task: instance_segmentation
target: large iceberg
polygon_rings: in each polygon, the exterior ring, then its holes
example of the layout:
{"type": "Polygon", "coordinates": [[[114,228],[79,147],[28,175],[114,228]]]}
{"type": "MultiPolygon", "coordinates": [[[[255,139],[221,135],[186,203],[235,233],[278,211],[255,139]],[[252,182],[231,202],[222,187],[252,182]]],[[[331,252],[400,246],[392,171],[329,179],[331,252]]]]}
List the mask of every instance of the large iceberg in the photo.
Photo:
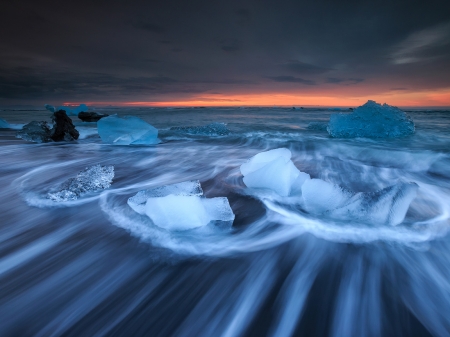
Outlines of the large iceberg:
{"type": "Polygon", "coordinates": [[[415,133],[415,127],[411,118],[407,116],[404,112],[396,107],[390,106],[386,104],[382,105],[370,100],[367,103],[355,109],[353,113],[347,114],[340,113],[331,115],[329,124],[327,130],[332,137],[345,138],[363,137],[376,138],[389,138],[406,136],[415,133]]]}
{"type": "Polygon", "coordinates": [[[135,196],[128,198],[128,205],[135,211],[140,214],[148,216],[156,226],[172,231],[180,231],[187,230],[204,226],[212,222],[219,221],[228,223],[232,223],[235,217],[226,197],[207,198],[203,197],[203,192],[199,181],[188,181],[180,183],[161,187],[153,189],[140,191],[135,196]]]}
{"type": "Polygon", "coordinates": [[[225,123],[214,122],[205,126],[198,126],[176,127],[171,127],[170,130],[174,130],[180,132],[197,135],[218,136],[222,136],[230,134],[230,130],[227,127],[225,123]]]}
{"type": "Polygon", "coordinates": [[[310,213],[319,215],[322,214],[333,218],[338,219],[362,222],[377,225],[389,225],[394,226],[400,224],[404,219],[410,204],[417,194],[418,186],[416,183],[406,183],[402,182],[385,188],[375,192],[362,192],[356,193],[346,190],[339,186],[320,179],[312,179],[305,182],[302,187],[302,196],[305,208],[310,213]]]}
{"type": "Polygon", "coordinates": [[[272,190],[282,196],[290,196],[291,192],[298,191],[305,180],[311,178],[308,174],[299,171],[295,166],[291,160],[291,151],[285,148],[280,148],[259,153],[240,166],[240,171],[244,177],[243,180],[246,186],[253,188],[260,188],[272,190]]]}
{"type": "Polygon", "coordinates": [[[10,127],[9,123],[5,121],[6,120],[0,118],[0,129],[9,128],[10,128],[10,127]]]}
{"type": "Polygon", "coordinates": [[[145,145],[155,144],[159,143],[158,135],[158,131],[156,128],[139,118],[134,116],[126,116],[120,117],[116,115],[112,115],[99,120],[97,124],[98,132],[103,142],[118,145],[142,144],[145,145]]]}
{"type": "Polygon", "coordinates": [[[47,194],[47,198],[58,202],[62,202],[75,200],[87,193],[102,190],[110,187],[111,184],[114,177],[114,166],[106,166],[96,165],[94,166],[88,167],[84,170],[78,173],[75,178],[71,178],[66,181],[59,187],[58,191],[49,193],[47,194]]]}

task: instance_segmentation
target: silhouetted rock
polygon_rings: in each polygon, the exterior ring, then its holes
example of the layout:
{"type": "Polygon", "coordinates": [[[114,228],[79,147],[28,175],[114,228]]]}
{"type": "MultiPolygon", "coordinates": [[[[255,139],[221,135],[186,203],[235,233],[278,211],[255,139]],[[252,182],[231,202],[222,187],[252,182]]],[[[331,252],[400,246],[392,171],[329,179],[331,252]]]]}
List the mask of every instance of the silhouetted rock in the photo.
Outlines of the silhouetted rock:
{"type": "Polygon", "coordinates": [[[72,141],[78,139],[79,133],[75,128],[73,124],[71,119],[69,118],[64,110],[59,110],[54,113],[53,118],[55,124],[52,131],[53,131],[51,138],[54,141],[72,141]]]}
{"type": "Polygon", "coordinates": [[[81,112],[78,114],[78,118],[85,122],[96,122],[102,118],[105,117],[110,116],[107,114],[100,114],[96,112],[81,112]]]}

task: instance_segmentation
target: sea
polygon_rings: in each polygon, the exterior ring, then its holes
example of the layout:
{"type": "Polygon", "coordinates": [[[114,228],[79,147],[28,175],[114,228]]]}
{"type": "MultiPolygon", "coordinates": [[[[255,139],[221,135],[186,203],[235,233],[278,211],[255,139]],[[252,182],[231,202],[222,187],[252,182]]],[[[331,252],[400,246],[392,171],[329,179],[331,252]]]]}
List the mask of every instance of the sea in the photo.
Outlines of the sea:
{"type": "Polygon", "coordinates": [[[23,125],[32,121],[51,121],[51,113],[43,108],[0,108],[0,116],[12,126],[0,132],[0,336],[191,336],[195,337],[244,336],[330,336],[339,337],[362,336],[450,336],[450,111],[445,109],[405,109],[415,124],[415,134],[401,138],[352,139],[331,138],[325,128],[332,113],[351,113],[349,109],[283,107],[168,108],[96,107],[98,113],[138,116],[158,129],[159,145],[114,145],[102,143],[95,123],[86,123],[71,115],[80,137],[77,141],[39,144],[16,138],[16,133],[23,125]],[[300,171],[355,192],[374,192],[402,181],[417,183],[418,189],[402,223],[394,226],[361,223],[359,219],[345,221],[308,213],[294,203],[272,197],[263,190],[247,188],[239,167],[257,153],[284,147],[291,151],[293,163],[300,171]],[[206,198],[226,197],[235,216],[233,224],[225,229],[169,231],[136,214],[126,202],[139,191],[199,179],[206,198]],[[47,193],[86,168],[97,164],[114,166],[115,177],[110,187],[69,202],[55,202],[47,198],[47,193]],[[203,126],[211,123],[225,123],[230,134],[189,133],[172,127],[203,126]]]}

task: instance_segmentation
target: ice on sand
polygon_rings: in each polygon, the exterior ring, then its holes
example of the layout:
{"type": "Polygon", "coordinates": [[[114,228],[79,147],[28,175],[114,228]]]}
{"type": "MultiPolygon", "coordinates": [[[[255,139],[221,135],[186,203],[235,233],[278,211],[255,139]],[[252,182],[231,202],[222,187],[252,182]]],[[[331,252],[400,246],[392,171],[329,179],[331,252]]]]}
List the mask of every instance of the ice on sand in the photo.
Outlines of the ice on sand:
{"type": "Polygon", "coordinates": [[[388,138],[406,136],[415,133],[415,127],[411,118],[407,116],[404,112],[396,107],[390,106],[386,104],[382,105],[370,100],[367,103],[357,108],[351,114],[331,114],[330,121],[327,130],[332,137],[345,138],[363,137],[374,138],[388,138]]]}
{"type": "Polygon", "coordinates": [[[148,216],[156,226],[172,231],[180,231],[187,230],[204,226],[213,221],[219,221],[232,222],[234,219],[234,215],[226,197],[219,197],[208,199],[203,196],[203,192],[199,181],[189,181],[161,187],[153,189],[141,191],[134,196],[128,199],[128,205],[135,211],[140,214],[148,216]]]}
{"type": "Polygon", "coordinates": [[[272,190],[282,196],[288,196],[295,192],[300,191],[301,186],[305,181],[310,178],[308,174],[299,171],[295,166],[291,160],[291,151],[285,148],[281,148],[259,153],[250,159],[245,163],[241,165],[240,170],[244,177],[243,180],[246,186],[253,188],[262,188],[272,190]]]}
{"type": "Polygon", "coordinates": [[[142,144],[145,145],[155,144],[159,143],[158,137],[158,130],[151,125],[139,118],[134,116],[126,116],[120,117],[116,115],[111,116],[100,119],[97,124],[98,132],[103,142],[118,145],[142,144]]]}
{"type": "Polygon", "coordinates": [[[362,192],[356,193],[348,191],[337,185],[318,179],[312,179],[303,183],[302,190],[302,196],[304,201],[304,205],[307,211],[313,214],[323,214],[338,219],[358,221],[376,225],[390,225],[394,226],[399,224],[403,221],[411,203],[416,196],[418,188],[417,183],[406,183],[402,182],[385,188],[375,192],[362,192]]]}
{"type": "Polygon", "coordinates": [[[48,193],[47,196],[50,199],[58,202],[62,202],[75,200],[87,193],[102,190],[110,187],[111,184],[114,177],[114,166],[107,166],[95,165],[87,168],[79,173],[75,178],[70,178],[62,184],[57,192],[48,193]]]}
{"type": "Polygon", "coordinates": [[[33,142],[40,143],[52,142],[51,135],[52,137],[52,131],[46,122],[33,121],[23,126],[23,128],[17,132],[16,137],[24,140],[33,142]]]}

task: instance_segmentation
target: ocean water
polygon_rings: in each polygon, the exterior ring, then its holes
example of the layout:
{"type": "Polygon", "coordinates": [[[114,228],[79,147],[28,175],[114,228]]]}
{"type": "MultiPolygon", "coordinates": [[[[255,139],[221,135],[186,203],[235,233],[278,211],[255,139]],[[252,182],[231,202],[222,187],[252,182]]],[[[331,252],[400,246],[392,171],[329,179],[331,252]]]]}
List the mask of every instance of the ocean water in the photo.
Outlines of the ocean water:
{"type": "MultiPolygon", "coordinates": [[[[149,146],[115,146],[102,143],[96,131],[96,123],[85,123],[72,117],[81,136],[78,142],[34,144],[15,138],[16,130],[0,129],[0,336],[357,336],[450,336],[450,111],[417,109],[407,112],[415,122],[416,134],[400,139],[335,139],[319,128],[308,129],[309,122],[326,123],[334,111],[327,109],[258,108],[215,108],[163,109],[107,107],[96,111],[138,116],[159,129],[160,144],[149,146]],[[369,225],[355,221],[340,221],[308,214],[288,198],[281,198],[267,191],[246,188],[238,167],[258,152],[281,147],[291,149],[293,163],[302,171],[354,191],[376,191],[401,181],[418,183],[419,190],[402,224],[394,227],[369,225]],[[200,180],[205,197],[227,197],[236,218],[231,228],[211,227],[182,232],[166,232],[129,208],[126,200],[141,190],[189,180],[200,180]],[[46,193],[89,165],[114,165],[115,177],[110,188],[70,202],[59,203],[46,199],[46,193]],[[225,122],[231,134],[217,137],[179,132],[170,127],[201,126],[215,122],[225,122]]],[[[32,120],[50,120],[49,112],[39,108],[34,110],[2,109],[0,116],[16,128],[32,120]]]]}

